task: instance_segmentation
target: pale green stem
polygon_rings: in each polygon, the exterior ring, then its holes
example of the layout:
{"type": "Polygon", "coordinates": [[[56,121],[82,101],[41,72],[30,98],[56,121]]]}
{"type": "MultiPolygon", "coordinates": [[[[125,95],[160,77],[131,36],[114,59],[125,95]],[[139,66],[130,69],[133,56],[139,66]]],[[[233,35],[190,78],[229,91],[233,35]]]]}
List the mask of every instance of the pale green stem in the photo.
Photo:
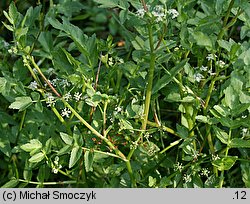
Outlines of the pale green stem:
{"type": "Polygon", "coordinates": [[[148,30],[150,46],[150,65],[148,73],[148,79],[147,84],[146,95],[144,107],[144,114],[142,128],[140,129],[145,130],[146,130],[150,105],[152,90],[153,81],[154,75],[155,64],[156,56],[154,52],[154,46],[153,39],[152,26],[150,25],[148,25],[148,30]]]}
{"type": "MultiPolygon", "coordinates": [[[[232,130],[230,128],[229,132],[228,141],[226,142],[228,142],[225,153],[225,157],[229,156],[228,155],[229,150],[230,148],[229,143],[231,139],[232,130]]],[[[224,179],[224,174],[225,172],[224,169],[221,173],[220,177],[219,188],[222,188],[223,187],[224,179]]]]}

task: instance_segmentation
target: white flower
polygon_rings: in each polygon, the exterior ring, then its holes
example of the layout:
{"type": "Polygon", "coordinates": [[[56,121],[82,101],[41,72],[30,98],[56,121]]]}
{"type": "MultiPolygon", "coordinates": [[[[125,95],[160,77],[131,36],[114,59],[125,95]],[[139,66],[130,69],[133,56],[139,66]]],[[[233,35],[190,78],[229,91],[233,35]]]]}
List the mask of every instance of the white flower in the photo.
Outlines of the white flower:
{"type": "Polygon", "coordinates": [[[49,74],[51,74],[55,71],[54,70],[53,68],[49,68],[46,72],[49,74]]]}
{"type": "Polygon", "coordinates": [[[179,15],[178,11],[174,9],[171,9],[166,12],[171,15],[172,15],[172,19],[173,19],[179,16],[179,15]]]}
{"type": "Polygon", "coordinates": [[[156,17],[156,22],[158,22],[163,21],[166,17],[165,11],[163,7],[164,6],[158,5],[157,5],[152,12],[152,15],[156,17]]]}
{"type": "Polygon", "coordinates": [[[244,119],[247,118],[247,115],[242,115],[243,120],[244,119]]]}
{"type": "Polygon", "coordinates": [[[246,136],[248,132],[248,128],[242,128],[242,135],[245,136],[246,136]]]}
{"type": "Polygon", "coordinates": [[[208,69],[208,67],[207,66],[203,66],[203,64],[200,68],[201,71],[207,71],[208,69]]]}
{"type": "Polygon", "coordinates": [[[76,101],[80,101],[81,99],[82,93],[77,92],[75,93],[74,94],[74,98],[76,101]]]}
{"type": "Polygon", "coordinates": [[[218,160],[221,158],[217,155],[212,155],[212,160],[215,160],[213,161],[218,160]]]}
{"type": "Polygon", "coordinates": [[[193,75],[195,76],[194,77],[195,81],[199,82],[204,78],[202,74],[198,73],[197,73],[193,75]]]}
{"type": "Polygon", "coordinates": [[[33,83],[32,81],[28,87],[33,90],[37,89],[38,87],[38,85],[36,81],[33,81],[33,83]]]}
{"type": "Polygon", "coordinates": [[[64,101],[69,101],[72,97],[70,93],[67,93],[62,97],[66,100],[64,101]]]}
{"type": "Polygon", "coordinates": [[[54,167],[52,170],[53,173],[56,174],[58,173],[58,169],[54,167]]]}
{"type": "Polygon", "coordinates": [[[214,54],[208,54],[209,55],[205,58],[209,61],[212,60],[215,60],[217,56],[214,54]]]}
{"type": "Polygon", "coordinates": [[[201,171],[201,175],[208,177],[210,172],[207,168],[203,168],[201,171]]]}
{"type": "Polygon", "coordinates": [[[142,9],[138,9],[136,13],[136,15],[140,17],[141,18],[143,18],[146,12],[144,9],[145,8],[140,8],[142,9]]]}
{"type": "Polygon", "coordinates": [[[193,181],[192,180],[191,175],[184,174],[183,179],[185,182],[186,183],[193,181]]]}
{"type": "Polygon", "coordinates": [[[108,60],[108,65],[111,66],[115,63],[113,63],[113,58],[111,56],[108,60]]]}
{"type": "Polygon", "coordinates": [[[17,54],[18,50],[17,47],[13,46],[7,51],[11,54],[17,54]]]}
{"type": "Polygon", "coordinates": [[[48,107],[54,106],[56,101],[55,102],[55,97],[50,93],[46,93],[45,98],[47,106],[48,107]]]}
{"type": "Polygon", "coordinates": [[[70,85],[70,83],[66,80],[68,79],[65,79],[61,80],[59,84],[63,87],[63,88],[71,86],[70,85]]]}
{"type": "Polygon", "coordinates": [[[64,108],[62,111],[61,115],[62,117],[66,116],[68,118],[70,116],[71,112],[68,108],[64,108]]]}
{"type": "Polygon", "coordinates": [[[211,69],[207,71],[209,72],[208,73],[212,76],[212,75],[216,75],[217,74],[212,72],[214,71],[211,69]]]}
{"type": "Polygon", "coordinates": [[[225,62],[221,60],[220,60],[217,62],[215,63],[220,67],[224,67],[225,66],[225,62]]]}
{"type": "Polygon", "coordinates": [[[178,162],[176,162],[178,163],[174,165],[174,169],[175,171],[179,170],[181,172],[183,169],[184,168],[182,164],[178,162]]]}
{"type": "Polygon", "coordinates": [[[115,109],[116,113],[118,113],[122,111],[122,107],[118,106],[116,106],[115,109]]]}

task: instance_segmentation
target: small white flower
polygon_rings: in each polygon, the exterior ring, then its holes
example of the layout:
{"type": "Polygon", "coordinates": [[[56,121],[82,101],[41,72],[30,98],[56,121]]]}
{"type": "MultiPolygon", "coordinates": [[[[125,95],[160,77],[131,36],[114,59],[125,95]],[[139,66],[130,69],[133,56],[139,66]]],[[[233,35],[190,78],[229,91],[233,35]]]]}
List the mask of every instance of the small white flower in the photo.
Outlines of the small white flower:
{"type": "Polygon", "coordinates": [[[216,72],[215,74],[211,68],[209,71],[208,69],[208,73],[212,76],[212,75],[216,75],[216,72]]]}
{"type": "Polygon", "coordinates": [[[50,93],[46,93],[45,98],[47,106],[48,107],[54,106],[56,101],[55,102],[55,97],[50,93]]]}
{"type": "Polygon", "coordinates": [[[77,92],[75,93],[74,94],[74,98],[77,102],[81,100],[82,93],[77,92]]]}
{"type": "Polygon", "coordinates": [[[248,132],[248,128],[242,128],[242,135],[245,136],[246,136],[248,132]]]}
{"type": "Polygon", "coordinates": [[[158,22],[162,21],[166,18],[166,14],[165,10],[162,5],[158,5],[153,9],[152,14],[155,18],[156,16],[156,22],[158,22]]]}
{"type": "Polygon", "coordinates": [[[209,55],[205,58],[209,61],[212,60],[215,60],[217,56],[214,54],[208,54],[209,55]]]}
{"type": "Polygon", "coordinates": [[[177,18],[179,16],[179,12],[178,11],[174,9],[171,9],[166,12],[171,15],[172,15],[172,19],[177,18]]]}
{"type": "Polygon", "coordinates": [[[38,85],[36,81],[33,81],[33,83],[32,81],[28,87],[34,91],[34,90],[38,88],[38,85]]]}
{"type": "Polygon", "coordinates": [[[196,151],[192,153],[194,154],[192,155],[194,159],[197,159],[199,155],[199,153],[200,152],[196,151]]]}
{"type": "Polygon", "coordinates": [[[70,85],[70,83],[66,80],[68,79],[62,79],[59,84],[64,88],[67,87],[71,86],[70,85]]]}
{"type": "Polygon", "coordinates": [[[56,174],[58,173],[58,169],[54,167],[52,170],[53,173],[56,174]]]}
{"type": "Polygon", "coordinates": [[[217,155],[212,155],[212,160],[215,160],[213,161],[218,160],[221,158],[217,155]]]}
{"type": "Polygon", "coordinates": [[[203,66],[203,64],[200,68],[201,71],[207,71],[208,69],[208,67],[207,66],[203,66]]]}
{"type": "Polygon", "coordinates": [[[115,109],[116,113],[118,113],[122,111],[122,107],[118,106],[116,106],[115,109]]]}
{"type": "Polygon", "coordinates": [[[113,58],[111,56],[108,60],[108,65],[111,66],[115,63],[113,63],[113,58]]]}
{"type": "Polygon", "coordinates": [[[193,181],[192,180],[191,175],[184,174],[183,179],[185,182],[186,183],[193,181]]]}
{"type": "Polygon", "coordinates": [[[220,60],[217,62],[215,63],[220,67],[224,67],[226,63],[224,61],[220,60]]]}
{"type": "Polygon", "coordinates": [[[61,113],[62,118],[63,117],[66,116],[68,118],[70,116],[71,112],[68,108],[64,108],[61,113]]]}
{"type": "Polygon", "coordinates": [[[146,132],[144,136],[147,141],[150,137],[152,137],[152,135],[151,135],[147,132],[146,132]]]}
{"type": "Polygon", "coordinates": [[[17,47],[13,46],[7,51],[11,54],[17,54],[18,50],[17,47]]]}
{"type": "Polygon", "coordinates": [[[146,12],[143,8],[139,9],[138,9],[136,13],[137,16],[141,18],[143,18],[146,12]]]}
{"type": "Polygon", "coordinates": [[[198,73],[197,73],[193,75],[195,76],[194,77],[195,81],[199,82],[204,78],[202,74],[198,73]]]}
{"type": "Polygon", "coordinates": [[[247,118],[247,115],[242,115],[243,120],[244,119],[247,118]]]}
{"type": "Polygon", "coordinates": [[[49,68],[46,72],[49,74],[51,74],[55,71],[54,70],[53,68],[49,68]]]}
{"type": "Polygon", "coordinates": [[[204,176],[208,177],[210,172],[207,168],[203,168],[201,171],[201,175],[204,176]]]}
{"type": "Polygon", "coordinates": [[[72,97],[70,93],[67,93],[62,97],[66,100],[64,101],[69,101],[72,97]]]}
{"type": "Polygon", "coordinates": [[[177,170],[181,172],[183,169],[184,168],[182,164],[178,162],[176,162],[178,163],[174,165],[174,170],[177,171],[177,170]]]}

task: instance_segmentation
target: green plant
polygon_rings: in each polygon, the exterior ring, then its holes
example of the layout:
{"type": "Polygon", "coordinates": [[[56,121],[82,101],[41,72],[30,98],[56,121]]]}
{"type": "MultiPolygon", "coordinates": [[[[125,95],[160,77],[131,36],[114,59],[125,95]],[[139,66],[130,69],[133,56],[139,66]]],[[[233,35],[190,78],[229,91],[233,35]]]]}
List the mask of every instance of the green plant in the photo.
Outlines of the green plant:
{"type": "Polygon", "coordinates": [[[250,84],[249,34],[250,4],[245,0],[183,1],[162,0],[158,1],[120,0],[100,0],[90,1],[84,6],[81,1],[61,0],[56,3],[52,1],[28,9],[25,14],[20,13],[14,3],[10,4],[9,11],[3,13],[9,22],[3,22],[4,26],[14,34],[12,43],[1,38],[0,55],[2,59],[0,80],[1,122],[0,130],[3,134],[0,139],[1,161],[1,184],[5,187],[42,186],[49,185],[83,187],[250,187],[249,156],[250,142],[249,138],[250,84]],[[98,10],[105,21],[100,22],[98,18],[92,19],[90,10],[85,16],[80,13],[87,7],[95,12],[98,10]],[[88,29],[82,29],[86,19],[92,20],[88,29]],[[100,23],[106,23],[109,30],[96,26],[100,23]]]}

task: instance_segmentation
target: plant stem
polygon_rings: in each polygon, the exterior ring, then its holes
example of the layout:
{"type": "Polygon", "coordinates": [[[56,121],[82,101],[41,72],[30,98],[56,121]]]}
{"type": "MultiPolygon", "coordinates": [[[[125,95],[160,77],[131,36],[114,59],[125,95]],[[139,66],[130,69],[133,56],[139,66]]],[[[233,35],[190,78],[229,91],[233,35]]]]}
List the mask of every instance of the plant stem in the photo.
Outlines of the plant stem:
{"type": "MultiPolygon", "coordinates": [[[[222,188],[223,187],[224,179],[224,171],[225,173],[224,169],[221,173],[220,178],[219,184],[219,188],[222,188]]],[[[228,136],[228,141],[227,141],[229,145],[230,139],[231,141],[232,129],[230,128],[228,136]]],[[[225,157],[229,156],[228,155],[228,154],[230,147],[231,146],[227,145],[225,153],[225,157]]]]}
{"type": "Polygon", "coordinates": [[[111,143],[107,138],[102,135],[96,130],[85,120],[79,115],[71,105],[62,98],[61,99],[65,106],[71,110],[71,111],[80,121],[82,123],[94,134],[102,140],[104,140],[104,141],[111,149],[115,151],[115,152],[122,160],[127,161],[127,160],[124,154],[111,143]]]}
{"type": "Polygon", "coordinates": [[[153,81],[154,75],[155,64],[156,56],[154,52],[153,34],[152,31],[152,25],[148,25],[148,30],[150,46],[150,65],[148,73],[148,79],[147,84],[146,95],[144,107],[144,112],[143,123],[141,128],[142,130],[146,130],[150,105],[152,90],[153,81]]]}
{"type": "Polygon", "coordinates": [[[80,183],[77,181],[66,181],[52,182],[38,182],[30,181],[21,179],[17,179],[21,182],[27,183],[31,184],[40,185],[60,185],[71,184],[80,183]]]}

